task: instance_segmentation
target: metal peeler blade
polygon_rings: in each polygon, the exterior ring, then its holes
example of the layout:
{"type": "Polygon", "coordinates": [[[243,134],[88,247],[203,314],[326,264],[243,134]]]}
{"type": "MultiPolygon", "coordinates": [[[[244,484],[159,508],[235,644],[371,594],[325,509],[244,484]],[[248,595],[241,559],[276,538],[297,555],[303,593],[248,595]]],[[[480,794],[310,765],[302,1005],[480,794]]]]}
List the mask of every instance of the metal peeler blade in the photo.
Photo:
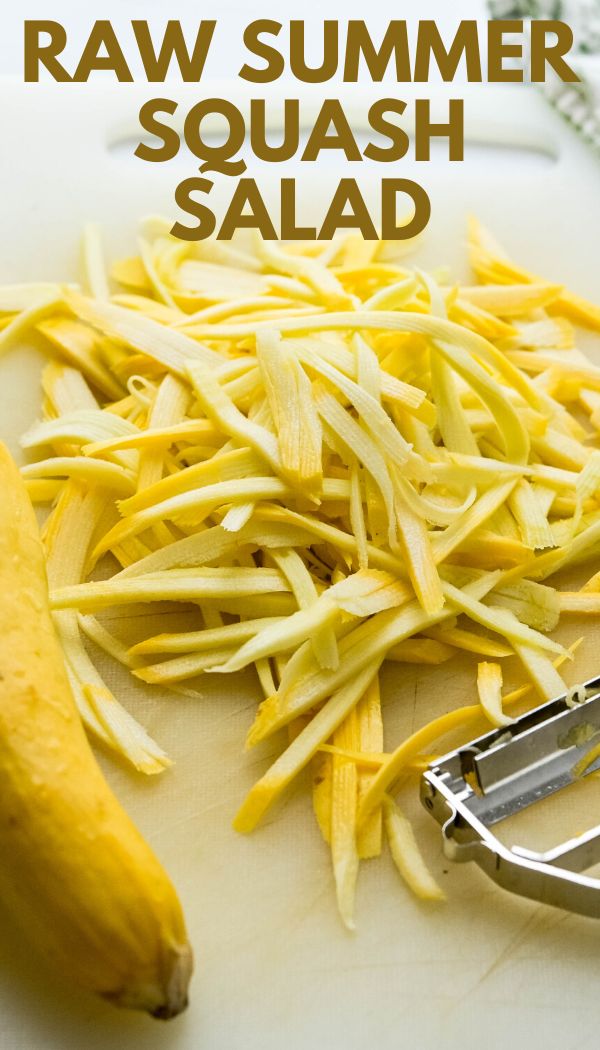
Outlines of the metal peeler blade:
{"type": "Polygon", "coordinates": [[[585,701],[574,703],[564,695],[541,705],[503,728],[495,729],[431,763],[421,779],[421,801],[442,826],[444,854],[453,861],[475,861],[494,881],[508,891],[576,913],[600,918],[600,879],[582,874],[600,860],[600,825],[545,852],[537,852],[518,846],[506,847],[490,829],[494,824],[600,769],[600,750],[583,772],[577,768],[600,742],[600,677],[583,683],[585,701]]]}

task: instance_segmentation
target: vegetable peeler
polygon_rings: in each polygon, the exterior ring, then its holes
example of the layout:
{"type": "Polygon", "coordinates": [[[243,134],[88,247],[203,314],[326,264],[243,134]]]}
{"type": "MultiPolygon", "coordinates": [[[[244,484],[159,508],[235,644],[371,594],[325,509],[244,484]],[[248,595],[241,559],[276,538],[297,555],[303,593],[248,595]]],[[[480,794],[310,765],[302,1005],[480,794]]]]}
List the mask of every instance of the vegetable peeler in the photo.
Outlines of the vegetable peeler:
{"type": "Polygon", "coordinates": [[[454,861],[475,861],[498,885],[513,893],[579,914],[600,918],[600,879],[583,873],[600,860],[600,824],[542,853],[515,845],[509,847],[500,842],[491,829],[495,824],[600,768],[600,676],[579,687],[577,701],[573,697],[573,690],[524,714],[506,727],[495,729],[433,762],[423,774],[421,782],[421,801],[442,826],[444,855],[454,861]]]}

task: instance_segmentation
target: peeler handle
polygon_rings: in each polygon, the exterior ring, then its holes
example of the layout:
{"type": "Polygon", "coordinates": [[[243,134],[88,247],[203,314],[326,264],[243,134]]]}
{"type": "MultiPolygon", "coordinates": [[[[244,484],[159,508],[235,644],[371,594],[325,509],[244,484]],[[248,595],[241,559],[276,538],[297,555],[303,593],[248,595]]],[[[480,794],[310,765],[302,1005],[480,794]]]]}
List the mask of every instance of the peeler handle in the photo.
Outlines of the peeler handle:
{"type": "Polygon", "coordinates": [[[575,867],[587,867],[594,863],[600,853],[600,826],[568,844],[559,850],[540,855],[518,847],[510,848],[505,846],[485,826],[475,829],[469,820],[469,835],[466,839],[459,814],[455,811],[442,827],[443,848],[446,856],[455,861],[474,861],[495,882],[505,890],[536,901],[589,917],[600,918],[600,879],[552,862],[549,858],[563,859],[575,867]]]}

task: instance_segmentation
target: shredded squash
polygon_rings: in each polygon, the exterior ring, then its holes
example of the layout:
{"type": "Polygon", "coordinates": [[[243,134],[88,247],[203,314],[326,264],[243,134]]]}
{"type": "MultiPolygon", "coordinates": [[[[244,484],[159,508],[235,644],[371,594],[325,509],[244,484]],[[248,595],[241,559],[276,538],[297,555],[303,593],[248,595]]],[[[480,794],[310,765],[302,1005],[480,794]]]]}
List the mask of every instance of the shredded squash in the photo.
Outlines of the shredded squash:
{"type": "Polygon", "coordinates": [[[475,723],[507,724],[506,706],[520,699],[538,700],[568,690],[557,668],[574,655],[549,636],[566,615],[600,616],[600,573],[576,592],[552,585],[556,572],[592,559],[600,552],[600,373],[577,347],[577,325],[600,328],[600,308],[512,262],[476,220],[469,228],[470,284],[412,268],[389,244],[363,242],[353,234],[325,245],[175,241],[162,220],[145,221],[136,256],[107,265],[100,229],[89,224],[84,231],[82,285],[51,283],[0,287],[0,351],[14,348],[23,332],[34,328],[47,350],[41,416],[23,436],[21,445],[39,458],[21,469],[32,500],[51,505],[44,529],[53,612],[81,716],[89,731],[144,773],[158,773],[170,760],[109,690],[83,643],[86,636],[140,680],[201,697],[201,691],[177,683],[254,667],[261,701],[246,741],[250,747],[284,729],[288,743],[243,801],[233,823],[240,832],[252,831],[300,771],[311,764],[315,816],[331,853],[338,907],[346,927],[353,929],[355,891],[361,861],[380,855],[384,832],[403,880],[424,900],[444,897],[422,858],[412,825],[393,797],[432,760],[431,747],[451,729],[470,736],[475,723]],[[386,661],[434,668],[460,655],[473,663],[472,704],[446,713],[385,750],[380,671],[386,661]],[[132,646],[102,623],[103,609],[180,602],[189,626],[170,633],[152,631],[132,646]],[[524,684],[503,694],[503,670],[509,658],[524,684]]]}

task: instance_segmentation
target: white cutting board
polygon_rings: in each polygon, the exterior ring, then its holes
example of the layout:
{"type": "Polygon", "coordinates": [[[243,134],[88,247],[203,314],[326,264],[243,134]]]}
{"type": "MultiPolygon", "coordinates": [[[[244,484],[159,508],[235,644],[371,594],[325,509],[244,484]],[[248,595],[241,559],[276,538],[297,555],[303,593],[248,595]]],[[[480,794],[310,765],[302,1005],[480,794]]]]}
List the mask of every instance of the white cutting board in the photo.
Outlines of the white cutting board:
{"type": "MultiPolygon", "coordinates": [[[[126,703],[176,760],[173,770],[153,782],[134,777],[105,755],[100,759],[113,786],[168,868],[182,896],[197,961],[188,1012],[168,1025],[108,1007],[68,988],[42,969],[3,915],[0,948],[0,1046],[9,1050],[159,1050],[303,1050],[315,1046],[343,1050],[411,1046],[419,1050],[484,1045],[489,1050],[509,1046],[584,1048],[595,1046],[600,1018],[597,983],[600,924],[536,905],[499,891],[476,868],[449,865],[441,856],[439,830],[413,799],[421,843],[449,897],[446,906],[426,907],[415,901],[399,881],[387,856],[363,866],[357,902],[357,934],[346,934],[336,915],[328,853],[315,827],[305,781],[250,839],[233,833],[230,820],[251,783],[262,773],[276,747],[244,755],[242,742],[257,699],[258,688],[251,673],[223,693],[223,682],[206,678],[206,698],[200,703],[129,689],[126,703]]],[[[3,84],[0,93],[3,117],[0,280],[76,277],[77,238],[82,222],[91,218],[105,223],[111,253],[132,249],[136,218],[148,212],[168,211],[174,184],[194,168],[143,164],[106,151],[106,140],[135,122],[137,107],[152,91],[22,87],[3,84]]],[[[464,266],[465,213],[471,209],[493,228],[518,260],[599,300],[600,164],[531,90],[478,88],[468,93],[466,107],[474,135],[493,140],[534,143],[559,157],[556,163],[468,146],[465,163],[404,164],[393,173],[421,179],[432,194],[433,218],[418,260],[464,266]]],[[[473,699],[473,676],[457,659],[436,671],[396,665],[384,674],[388,749],[432,715],[473,699]]],[[[25,346],[0,362],[0,436],[12,443],[39,412],[39,357],[25,346]]],[[[325,176],[310,169],[302,172],[306,219],[343,173],[329,162],[325,176]]],[[[598,671],[597,643],[590,631],[573,675],[579,680],[598,671]]],[[[583,632],[573,619],[563,633],[568,640],[583,632]]]]}

